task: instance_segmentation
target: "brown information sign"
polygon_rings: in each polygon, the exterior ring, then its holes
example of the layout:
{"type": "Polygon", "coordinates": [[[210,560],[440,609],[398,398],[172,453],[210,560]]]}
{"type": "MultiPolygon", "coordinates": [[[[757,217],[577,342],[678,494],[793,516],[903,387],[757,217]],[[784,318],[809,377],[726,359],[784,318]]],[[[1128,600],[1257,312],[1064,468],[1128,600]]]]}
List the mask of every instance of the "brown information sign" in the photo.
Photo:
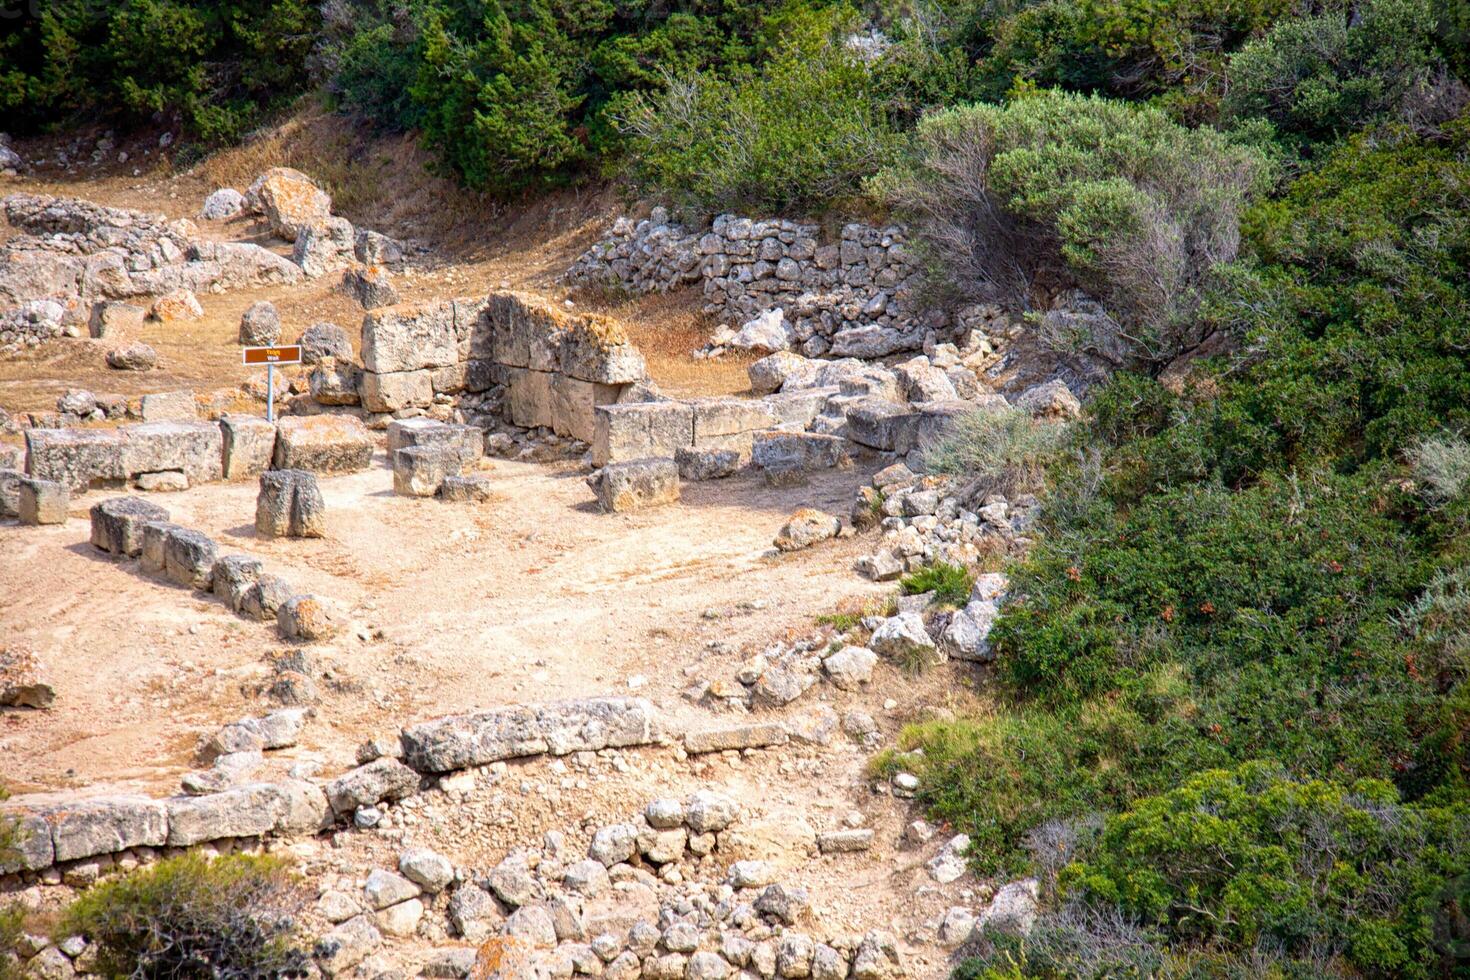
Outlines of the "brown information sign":
{"type": "Polygon", "coordinates": [[[298,344],[288,346],[262,347],[247,347],[243,349],[243,364],[250,365],[296,364],[301,362],[302,354],[302,349],[298,344]]]}

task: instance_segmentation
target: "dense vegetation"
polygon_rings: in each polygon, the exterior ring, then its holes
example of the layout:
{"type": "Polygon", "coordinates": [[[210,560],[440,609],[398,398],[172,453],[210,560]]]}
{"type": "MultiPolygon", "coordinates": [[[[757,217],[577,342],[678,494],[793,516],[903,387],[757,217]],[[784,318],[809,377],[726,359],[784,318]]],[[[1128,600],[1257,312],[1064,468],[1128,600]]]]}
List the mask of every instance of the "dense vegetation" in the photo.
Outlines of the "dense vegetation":
{"type": "MultiPolygon", "coordinates": [[[[8,125],[30,129],[104,108],[132,121],[159,114],[204,142],[231,139],[314,82],[382,127],[418,130],[446,169],[472,187],[507,194],[615,173],[693,217],[719,211],[889,210],[913,224],[934,298],[1040,310],[1061,291],[1082,287],[1107,309],[1076,334],[1046,338],[1058,355],[1105,363],[1112,380],[1089,394],[1086,420],[1064,434],[1014,413],[969,418],[930,460],[985,494],[1048,487],[1030,555],[1010,569],[1013,598],[994,630],[993,712],[912,727],[887,765],[918,770],[923,803],[970,835],[979,870],[1042,877],[1048,910],[1028,939],[995,936],[959,969],[963,977],[1158,976],[1437,976],[1470,970],[1470,282],[1470,10],[1462,0],[1170,0],[933,0],[917,3],[511,0],[136,0],[108,6],[63,0],[19,21],[0,42],[0,100],[8,125]],[[1203,343],[1216,357],[1179,363],[1203,343]]],[[[905,585],[963,600],[969,569],[922,572],[905,585]]]]}

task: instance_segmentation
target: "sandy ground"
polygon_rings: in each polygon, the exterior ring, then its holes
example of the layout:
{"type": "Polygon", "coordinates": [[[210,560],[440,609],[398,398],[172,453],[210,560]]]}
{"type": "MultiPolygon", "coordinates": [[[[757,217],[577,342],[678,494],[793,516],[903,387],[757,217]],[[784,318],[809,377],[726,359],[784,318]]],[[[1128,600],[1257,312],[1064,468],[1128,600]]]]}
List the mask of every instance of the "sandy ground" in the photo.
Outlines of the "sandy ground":
{"type": "MultiPolygon", "coordinates": [[[[211,535],[224,553],[253,554],[297,589],[330,597],[350,613],[351,629],[333,644],[293,648],[269,624],[242,619],[213,598],[144,577],[135,561],[114,562],[88,545],[87,509],[104,491],[73,498],[68,523],[41,529],[0,523],[0,639],[32,645],[59,693],[50,712],[0,711],[0,779],[15,793],[134,791],[168,795],[191,767],[198,739],[230,720],[268,710],[273,665],[295,658],[316,677],[319,698],[300,745],[271,755],[271,771],[307,763],[326,776],[349,767],[357,744],[431,716],[508,704],[617,692],[650,697],[673,732],[737,723],[743,716],[693,703],[682,694],[696,680],[731,680],[740,661],[775,642],[811,635],[822,612],[880,606],[895,588],[866,582],[851,570],[855,558],[873,548],[874,534],[836,540],[790,555],[772,555],[771,541],[791,511],[807,505],[846,515],[856,487],[887,461],[873,458],[819,476],[807,487],[771,489],[752,475],[685,486],[682,503],[627,515],[598,514],[578,463],[490,462],[498,499],[480,506],[396,497],[381,451],[369,471],[320,479],[331,519],[323,540],[259,540],[253,530],[255,482],[206,485],[152,497],[180,523],[211,535]]],[[[630,816],[652,798],[722,787],[764,814],[798,814],[819,831],[856,819],[879,832],[871,852],[796,861],[784,880],[810,888],[823,926],[861,931],[880,925],[907,934],[969,896],[972,878],[941,889],[923,873],[924,853],[899,847],[902,826],[917,815],[909,805],[873,791],[865,769],[870,753],[839,732],[829,744],[685,760],[658,746],[624,753],[626,766],[568,772],[564,760],[537,759],[515,764],[500,783],[406,831],[338,835],[330,848],[302,841],[304,867],[321,883],[373,864],[389,868],[406,842],[436,846],[468,866],[491,867],[509,849],[559,829],[584,848],[589,827],[630,816]]],[[[622,207],[611,195],[567,192],[514,211],[483,203],[431,179],[405,177],[415,157],[370,152],[331,118],[315,117],[301,131],[213,158],[187,174],[160,169],[0,178],[0,192],[51,193],[193,217],[205,193],[278,162],[296,165],[329,179],[340,210],[355,222],[405,237],[418,230],[436,246],[424,269],[396,280],[404,299],[443,298],[510,286],[620,316],[665,392],[682,396],[745,391],[745,363],[691,358],[713,325],[700,315],[698,292],[636,298],[565,293],[555,278],[622,207]]],[[[235,335],[241,312],[259,298],[277,305],[288,341],[313,322],[331,319],[356,336],[363,312],[338,289],[336,275],[299,285],[201,296],[206,318],[188,326],[146,325],[138,337],[160,351],[160,370],[142,375],[108,371],[99,341],[62,340],[0,365],[0,404],[13,412],[49,412],[67,387],[133,396],[183,387],[249,408],[235,335]]],[[[871,713],[890,745],[904,722],[976,707],[979,677],[971,666],[951,665],[914,678],[883,662],[869,688],[848,694],[822,682],[786,709],[755,713],[799,723],[826,709],[871,713]]],[[[944,956],[920,943],[911,976],[942,975],[944,956]]],[[[242,240],[259,232],[244,220],[200,228],[212,236],[242,240]]]]}

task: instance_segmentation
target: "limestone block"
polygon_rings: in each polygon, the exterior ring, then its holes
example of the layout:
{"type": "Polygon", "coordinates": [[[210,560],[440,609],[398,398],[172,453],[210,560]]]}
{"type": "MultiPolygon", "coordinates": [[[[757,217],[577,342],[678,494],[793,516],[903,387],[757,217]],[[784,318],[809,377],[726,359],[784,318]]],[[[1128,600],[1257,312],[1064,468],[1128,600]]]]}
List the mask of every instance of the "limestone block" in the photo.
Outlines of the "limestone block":
{"type": "Polygon", "coordinates": [[[594,465],[600,466],[635,459],[660,456],[671,457],[678,448],[693,446],[693,410],[688,404],[675,401],[661,401],[598,406],[594,409],[596,422],[592,447],[594,465]]]}
{"type": "Polygon", "coordinates": [[[120,557],[138,557],[142,549],[142,525],[149,521],[167,521],[170,515],[165,508],[135,497],[120,497],[101,501],[90,508],[91,529],[90,540],[95,548],[120,557]]]}
{"type": "Polygon", "coordinates": [[[291,416],[278,421],[274,452],[274,467],[281,469],[303,469],[319,473],[352,472],[364,470],[370,465],[374,446],[371,436],[360,420],[346,416],[291,416]]]}
{"type": "Polygon", "coordinates": [[[426,369],[405,372],[379,373],[364,371],[361,376],[360,399],[364,408],[372,412],[389,413],[411,408],[425,408],[432,404],[434,392],[431,372],[426,369]]]}
{"type": "Polygon", "coordinates": [[[605,465],[590,481],[597,495],[599,506],[606,512],[619,512],[677,502],[680,496],[679,474],[675,460],[666,458],[652,458],[605,465]]]}
{"type": "Polygon", "coordinates": [[[276,443],[276,426],[264,419],[252,416],[226,415],[220,418],[219,424],[222,436],[223,478],[229,480],[247,479],[256,476],[270,466],[276,443]]]}

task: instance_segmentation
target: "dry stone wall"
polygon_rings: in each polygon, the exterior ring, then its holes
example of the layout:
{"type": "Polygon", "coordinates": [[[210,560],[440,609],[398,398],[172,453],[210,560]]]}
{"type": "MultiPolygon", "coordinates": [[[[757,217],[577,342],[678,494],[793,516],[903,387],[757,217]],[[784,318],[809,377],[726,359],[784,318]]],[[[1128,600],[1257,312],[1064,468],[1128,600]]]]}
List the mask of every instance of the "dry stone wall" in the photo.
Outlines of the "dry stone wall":
{"type": "MultiPolygon", "coordinates": [[[[824,241],[819,226],[778,219],[760,220],[726,214],[715,218],[710,228],[701,232],[670,221],[658,207],[649,218],[637,222],[625,217],[615,222],[608,237],[591,247],[576,260],[563,279],[571,285],[616,287],[634,293],[663,292],[674,288],[700,286],[707,300],[705,310],[734,328],[772,310],[782,310],[787,346],[811,357],[879,357],[923,348],[935,333],[958,333],[983,317],[976,309],[953,318],[923,308],[917,297],[918,265],[903,227],[847,223],[835,241],[824,241]]],[[[766,341],[765,349],[785,349],[766,341]]]]}

